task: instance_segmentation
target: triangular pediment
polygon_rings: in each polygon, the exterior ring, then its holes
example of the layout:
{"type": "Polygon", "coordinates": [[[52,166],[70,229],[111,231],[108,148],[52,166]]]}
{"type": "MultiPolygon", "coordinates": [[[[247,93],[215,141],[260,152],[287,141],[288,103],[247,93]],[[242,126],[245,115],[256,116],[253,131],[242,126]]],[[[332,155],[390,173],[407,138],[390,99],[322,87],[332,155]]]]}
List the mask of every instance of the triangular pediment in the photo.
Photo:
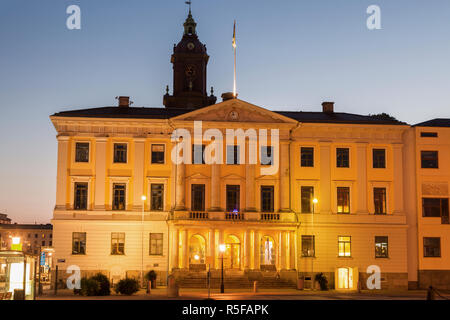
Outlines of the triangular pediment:
{"type": "Polygon", "coordinates": [[[206,107],[172,118],[170,119],[177,121],[200,121],[233,122],[243,122],[266,123],[278,123],[295,124],[297,121],[266,109],[238,99],[231,99],[220,103],[206,107]]]}
{"type": "Polygon", "coordinates": [[[195,173],[190,176],[186,177],[186,179],[209,179],[210,177],[205,175],[201,173],[195,173]]]}

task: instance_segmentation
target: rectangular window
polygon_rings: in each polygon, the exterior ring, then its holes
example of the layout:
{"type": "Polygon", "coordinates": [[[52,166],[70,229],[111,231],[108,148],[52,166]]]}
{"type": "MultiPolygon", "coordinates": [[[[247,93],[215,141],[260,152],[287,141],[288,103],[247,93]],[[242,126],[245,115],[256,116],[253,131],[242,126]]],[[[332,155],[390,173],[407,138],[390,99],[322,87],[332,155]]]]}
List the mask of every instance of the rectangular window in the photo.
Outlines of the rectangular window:
{"type": "Polygon", "coordinates": [[[163,211],[164,203],[163,197],[164,195],[164,185],[162,184],[151,184],[151,210],[154,211],[163,211]]]}
{"type": "Polygon", "coordinates": [[[261,211],[264,212],[274,212],[274,187],[272,186],[261,186],[261,211]]]}
{"type": "Polygon", "coordinates": [[[386,154],[385,149],[373,149],[373,168],[386,168],[386,154]]]}
{"type": "Polygon", "coordinates": [[[88,183],[75,183],[74,189],[74,210],[87,210],[87,201],[88,187],[88,183]]]}
{"type": "Polygon", "coordinates": [[[111,233],[111,255],[124,255],[125,239],[125,233],[111,233]]]}
{"type": "Polygon", "coordinates": [[[149,244],[150,251],[149,255],[163,255],[163,234],[161,233],[150,233],[150,237],[149,235],[150,241],[150,246],[149,244]]]}
{"type": "Polygon", "coordinates": [[[315,255],[315,236],[313,235],[302,235],[301,241],[302,251],[302,257],[314,257],[315,255]]]}
{"type": "Polygon", "coordinates": [[[45,241],[42,241],[42,246],[45,246],[45,241]]]}
{"type": "Polygon", "coordinates": [[[421,151],[421,168],[438,168],[438,151],[421,151]]]}
{"type": "Polygon", "coordinates": [[[388,258],[388,237],[386,236],[375,236],[375,258],[388,258]]]}
{"type": "Polygon", "coordinates": [[[314,165],[314,148],[312,147],[301,147],[301,167],[313,167],[314,165]]]}
{"type": "Polygon", "coordinates": [[[227,145],[226,152],[226,163],[229,165],[236,165],[240,163],[240,147],[237,145],[227,145]]]}
{"type": "Polygon", "coordinates": [[[437,132],[421,132],[421,137],[438,137],[438,136],[437,132]]]}
{"type": "Polygon", "coordinates": [[[313,211],[313,206],[314,188],[311,186],[302,186],[301,189],[301,209],[302,213],[312,213],[313,211]]]}
{"type": "Polygon", "coordinates": [[[386,204],[386,188],[374,188],[373,190],[374,204],[374,213],[377,214],[385,214],[387,213],[386,204]]]}
{"type": "Polygon", "coordinates": [[[349,214],[350,212],[350,188],[348,187],[338,187],[337,190],[337,212],[340,213],[349,214]]]}
{"type": "Polygon", "coordinates": [[[341,257],[351,257],[351,237],[349,236],[339,236],[338,239],[338,256],[341,257]]]}
{"type": "Polygon", "coordinates": [[[441,257],[441,249],[440,238],[438,237],[424,237],[423,239],[423,243],[424,257],[441,257]]]}
{"type": "Polygon", "coordinates": [[[240,210],[240,185],[227,185],[226,188],[226,208],[227,212],[239,212],[240,210]]]}
{"type": "Polygon", "coordinates": [[[449,202],[448,198],[422,198],[422,213],[423,217],[441,217],[442,224],[449,224],[449,202]]]}
{"type": "Polygon", "coordinates": [[[126,185],[124,184],[113,184],[113,203],[112,210],[125,210],[126,206],[126,199],[125,195],[126,191],[126,185]]]}
{"type": "Polygon", "coordinates": [[[203,184],[192,184],[191,187],[191,211],[205,211],[205,185],[203,184]]]}
{"type": "Polygon", "coordinates": [[[115,143],[114,146],[114,163],[127,163],[127,144],[123,143],[115,143]]]}
{"type": "Polygon", "coordinates": [[[336,158],[337,162],[336,166],[339,168],[349,168],[349,148],[337,148],[336,151],[336,158]]]}
{"type": "Polygon", "coordinates": [[[154,164],[164,164],[165,162],[165,145],[161,144],[152,144],[151,147],[151,163],[154,164]]]}
{"type": "Polygon", "coordinates": [[[261,165],[272,165],[273,163],[273,147],[271,146],[262,146],[261,149],[261,165]]]}
{"type": "Polygon", "coordinates": [[[204,145],[199,145],[193,144],[192,147],[192,163],[195,164],[205,164],[204,154],[206,146],[204,145]]]}
{"type": "Polygon", "coordinates": [[[89,143],[85,143],[77,142],[76,145],[75,158],[75,162],[89,162],[89,143]]]}
{"type": "Polygon", "coordinates": [[[79,254],[86,254],[86,233],[84,232],[73,232],[72,235],[72,254],[76,255],[79,254]]]}

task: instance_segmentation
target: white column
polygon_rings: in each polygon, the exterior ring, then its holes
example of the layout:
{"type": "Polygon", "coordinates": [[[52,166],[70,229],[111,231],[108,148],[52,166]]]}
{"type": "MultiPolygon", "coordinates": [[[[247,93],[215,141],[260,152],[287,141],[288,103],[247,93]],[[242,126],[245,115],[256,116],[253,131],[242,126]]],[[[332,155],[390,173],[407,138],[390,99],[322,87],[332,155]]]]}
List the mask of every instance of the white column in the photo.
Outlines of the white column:
{"type": "Polygon", "coordinates": [[[95,154],[95,183],[94,206],[94,210],[105,210],[105,193],[106,171],[106,149],[107,137],[96,137],[95,154]]]}
{"type": "Polygon", "coordinates": [[[208,241],[209,245],[208,256],[211,257],[212,261],[212,263],[210,266],[211,269],[215,269],[215,247],[216,249],[215,242],[215,233],[214,229],[210,229],[208,232],[208,241]]]}
{"type": "Polygon", "coordinates": [[[252,246],[251,245],[251,233],[248,229],[244,234],[244,269],[250,269],[251,267],[251,250],[252,246]]]}
{"type": "Polygon", "coordinates": [[[403,192],[403,144],[393,144],[393,155],[394,189],[394,203],[393,214],[403,213],[404,209],[403,192]]]}
{"type": "Polygon", "coordinates": [[[134,182],[133,187],[134,191],[133,204],[133,210],[142,210],[143,201],[142,201],[141,197],[145,194],[143,189],[144,185],[144,173],[145,151],[145,138],[134,138],[134,163],[133,180],[134,182]]]}
{"type": "Polygon", "coordinates": [[[261,243],[260,245],[261,237],[260,233],[259,231],[255,231],[254,236],[254,269],[256,269],[256,270],[260,269],[260,249],[261,243]]]}
{"type": "Polygon", "coordinates": [[[331,169],[330,165],[331,157],[331,142],[320,142],[320,197],[318,205],[320,209],[320,213],[331,213],[331,169]]]}
{"type": "Polygon", "coordinates": [[[357,208],[356,213],[368,213],[367,200],[367,143],[357,143],[357,152],[356,156],[357,166],[357,208]]]}
{"type": "Polygon", "coordinates": [[[209,211],[220,211],[220,164],[215,164],[215,163],[211,165],[211,202],[209,211]]]}
{"type": "Polygon", "coordinates": [[[57,135],[58,145],[58,151],[57,174],[56,202],[55,209],[66,209],[66,204],[69,202],[67,196],[67,192],[68,188],[67,183],[68,174],[69,154],[69,137],[65,136],[57,135]]]}
{"type": "Polygon", "coordinates": [[[290,171],[289,164],[289,142],[280,141],[280,156],[279,160],[280,166],[280,182],[279,186],[280,196],[280,211],[286,212],[290,211],[289,196],[289,169],[290,171]]]}
{"type": "Polygon", "coordinates": [[[185,210],[185,165],[186,164],[183,163],[176,165],[176,205],[175,210],[177,211],[181,211],[185,210]]]}
{"type": "Polygon", "coordinates": [[[172,233],[172,269],[175,268],[179,268],[179,250],[180,244],[179,233],[179,229],[177,228],[173,228],[172,233]]]}

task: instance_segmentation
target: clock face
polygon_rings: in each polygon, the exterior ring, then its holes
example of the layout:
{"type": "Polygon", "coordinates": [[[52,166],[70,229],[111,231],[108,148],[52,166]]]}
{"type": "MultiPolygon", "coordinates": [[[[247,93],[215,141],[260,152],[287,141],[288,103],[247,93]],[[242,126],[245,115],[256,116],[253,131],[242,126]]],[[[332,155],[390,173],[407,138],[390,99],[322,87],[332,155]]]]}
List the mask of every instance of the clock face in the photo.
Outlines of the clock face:
{"type": "Polygon", "coordinates": [[[191,42],[190,41],[187,45],[187,47],[189,50],[193,50],[195,47],[195,45],[191,42]]]}
{"type": "Polygon", "coordinates": [[[195,66],[193,65],[187,65],[185,71],[186,75],[191,78],[195,76],[196,71],[195,70],[195,66]]]}
{"type": "Polygon", "coordinates": [[[237,120],[239,116],[238,112],[236,111],[231,111],[229,115],[232,120],[237,120]]]}

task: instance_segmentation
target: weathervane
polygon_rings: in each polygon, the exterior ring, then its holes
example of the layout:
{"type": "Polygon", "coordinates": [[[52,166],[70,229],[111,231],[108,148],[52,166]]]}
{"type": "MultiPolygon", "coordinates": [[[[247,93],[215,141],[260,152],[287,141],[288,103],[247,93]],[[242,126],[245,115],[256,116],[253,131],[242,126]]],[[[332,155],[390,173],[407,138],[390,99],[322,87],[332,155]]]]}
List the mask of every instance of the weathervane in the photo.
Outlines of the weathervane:
{"type": "Polygon", "coordinates": [[[191,14],[191,7],[192,1],[186,1],[185,3],[189,5],[189,14],[191,14]]]}

